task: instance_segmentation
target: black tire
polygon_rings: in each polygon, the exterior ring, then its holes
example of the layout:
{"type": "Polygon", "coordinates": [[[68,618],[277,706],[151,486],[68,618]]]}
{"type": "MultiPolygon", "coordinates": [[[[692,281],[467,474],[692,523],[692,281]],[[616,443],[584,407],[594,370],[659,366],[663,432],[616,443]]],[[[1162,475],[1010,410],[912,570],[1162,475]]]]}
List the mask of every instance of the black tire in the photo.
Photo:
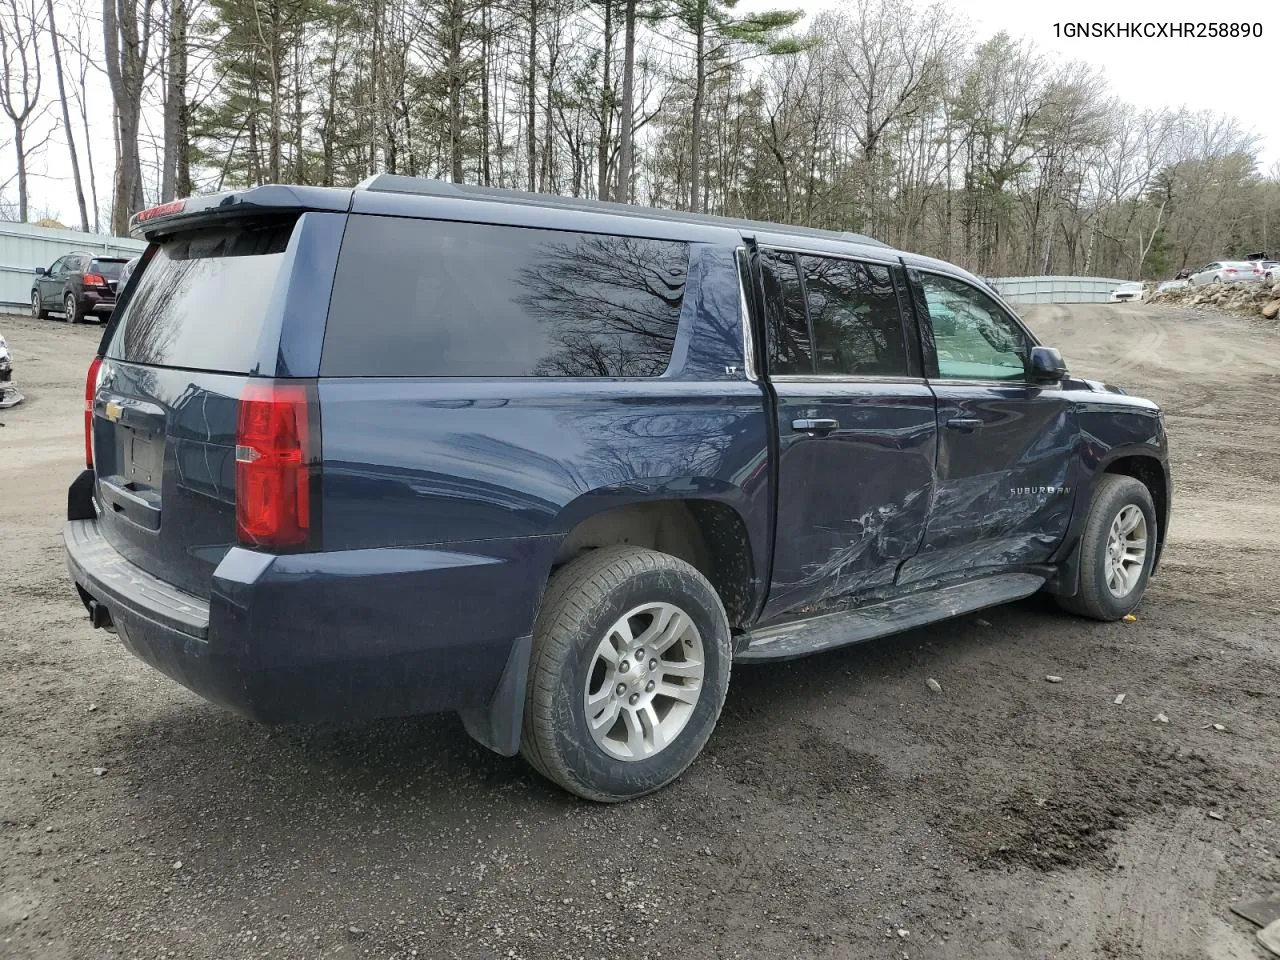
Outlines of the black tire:
{"type": "Polygon", "coordinates": [[[1150,492],[1144,484],[1131,477],[1106,473],[1098,480],[1090,506],[1080,544],[1080,567],[1078,591],[1074,597],[1056,597],[1058,604],[1064,609],[1076,614],[1104,621],[1116,621],[1132,612],[1142,600],[1149,580],[1158,542],[1157,517],[1150,492]],[[1112,524],[1123,509],[1130,505],[1139,507],[1146,522],[1146,552],[1141,572],[1135,584],[1125,596],[1116,596],[1107,585],[1107,561],[1108,539],[1112,524]]]}
{"type": "Polygon", "coordinates": [[[49,316],[48,311],[43,308],[43,304],[39,293],[33,291],[31,299],[32,303],[32,315],[35,320],[45,319],[49,316]]]}
{"type": "Polygon", "coordinates": [[[674,781],[698,756],[716,724],[728,687],[732,656],[730,631],[723,605],[708,581],[690,564],[667,554],[628,545],[597,549],[569,563],[552,577],[535,623],[532,656],[523,723],[521,754],[546,778],[580,797],[601,802],[620,802],[648,794],[674,781]],[[598,644],[623,614],[647,603],[671,603],[685,612],[697,629],[703,648],[704,673],[698,698],[683,727],[664,748],[641,760],[621,760],[610,755],[598,744],[588,728],[584,697],[598,644]]]}
{"type": "Polygon", "coordinates": [[[74,294],[67,294],[64,298],[64,319],[69,324],[76,324],[81,322],[82,318],[77,299],[74,294]]]}

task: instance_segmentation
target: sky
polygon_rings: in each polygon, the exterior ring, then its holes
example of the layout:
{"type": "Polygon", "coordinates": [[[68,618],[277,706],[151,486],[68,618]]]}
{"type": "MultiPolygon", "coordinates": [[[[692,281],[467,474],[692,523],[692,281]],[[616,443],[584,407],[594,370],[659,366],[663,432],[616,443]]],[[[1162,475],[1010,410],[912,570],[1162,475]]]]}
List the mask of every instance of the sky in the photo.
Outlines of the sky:
{"type": "MultiPolygon", "coordinates": [[[[1262,38],[1148,38],[1068,37],[1054,24],[1128,21],[1159,23],[1201,22],[1211,13],[1221,22],[1221,4],[1190,3],[1185,0],[1141,0],[1120,4],[1112,0],[1075,0],[1068,4],[1013,2],[1006,0],[948,0],[946,7],[970,22],[975,40],[985,40],[1000,30],[1032,40],[1039,49],[1061,60],[1080,60],[1102,69],[1113,94],[1141,108],[1185,107],[1229,112],[1259,136],[1261,172],[1280,164],[1280,104],[1275,95],[1275,50],[1280,49],[1280,6],[1260,3],[1236,3],[1230,21],[1261,24],[1262,38]]],[[[31,165],[31,216],[50,215],[69,225],[77,222],[67,154],[59,135],[31,165]]],[[[100,195],[109,197],[111,170],[109,127],[100,123],[95,128],[95,167],[100,195]]],[[[739,11],[796,6],[811,14],[840,4],[838,0],[742,0],[739,11]]],[[[111,104],[104,77],[90,83],[89,98],[96,116],[107,116],[111,104]]],[[[0,185],[14,174],[15,164],[8,138],[0,132],[0,185]]],[[[54,0],[60,23],[68,23],[71,0],[54,0]]],[[[11,184],[3,199],[12,202],[16,194],[11,184]]],[[[50,109],[48,123],[55,121],[56,109],[50,109]]]]}
{"type": "Polygon", "coordinates": [[[985,38],[1003,29],[1012,35],[1029,37],[1037,46],[1063,60],[1081,60],[1101,68],[1116,96],[1141,108],[1185,105],[1195,110],[1222,110],[1238,117],[1244,127],[1253,129],[1262,139],[1260,159],[1263,172],[1280,161],[1280,103],[1276,98],[1276,51],[1280,49],[1280,6],[1272,3],[1197,3],[1169,0],[1118,3],[1113,0],[1073,0],[1069,3],[1030,3],[1001,0],[953,0],[946,6],[966,15],[974,25],[976,36],[985,38]],[[1088,38],[1055,36],[1055,24],[1119,22],[1148,23],[1219,22],[1261,24],[1262,38],[1088,38]]]}

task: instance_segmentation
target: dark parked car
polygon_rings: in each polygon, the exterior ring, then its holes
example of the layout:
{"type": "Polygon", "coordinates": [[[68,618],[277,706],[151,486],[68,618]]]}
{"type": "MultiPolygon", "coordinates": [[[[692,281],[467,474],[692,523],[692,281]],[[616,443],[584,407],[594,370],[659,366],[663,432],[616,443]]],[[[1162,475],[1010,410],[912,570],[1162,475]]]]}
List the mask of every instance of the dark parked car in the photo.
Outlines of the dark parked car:
{"type": "Polygon", "coordinates": [[[522,753],[542,774],[584,798],[621,801],[659,788],[682,773],[713,732],[734,662],[778,660],[819,652],[1047,591],[1068,610],[1109,622],[1135,609],[1157,564],[1169,519],[1170,489],[1164,424],[1155,403],[1073,376],[986,285],[960,268],[851,235],[382,176],[354,190],[270,186],[171,204],[138,214],[135,231],[151,241],[87,375],[86,469],[71,486],[65,538],[71,572],[94,625],[114,629],[131,652],[208,699],[262,721],[346,720],[456,710],[473,738],[501,754],[522,753]]]}
{"type": "Polygon", "coordinates": [[[105,319],[115,308],[118,279],[121,269],[126,262],[124,258],[97,257],[90,253],[74,252],[59,258],[48,268],[38,267],[31,291],[32,315],[39,320],[52,313],[60,314],[68,323],[78,323],[88,318],[105,319]]]}

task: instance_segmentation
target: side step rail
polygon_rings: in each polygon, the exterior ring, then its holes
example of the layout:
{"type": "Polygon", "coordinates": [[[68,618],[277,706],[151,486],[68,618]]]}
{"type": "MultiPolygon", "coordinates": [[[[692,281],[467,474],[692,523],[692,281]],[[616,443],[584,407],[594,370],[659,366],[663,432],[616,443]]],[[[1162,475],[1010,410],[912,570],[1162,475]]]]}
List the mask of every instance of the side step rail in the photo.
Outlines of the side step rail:
{"type": "Polygon", "coordinates": [[[844,611],[759,628],[748,633],[746,645],[734,656],[737,661],[763,661],[794,658],[873,639],[1026,597],[1036,592],[1046,582],[1044,577],[1030,573],[1011,573],[956,583],[844,611]]]}

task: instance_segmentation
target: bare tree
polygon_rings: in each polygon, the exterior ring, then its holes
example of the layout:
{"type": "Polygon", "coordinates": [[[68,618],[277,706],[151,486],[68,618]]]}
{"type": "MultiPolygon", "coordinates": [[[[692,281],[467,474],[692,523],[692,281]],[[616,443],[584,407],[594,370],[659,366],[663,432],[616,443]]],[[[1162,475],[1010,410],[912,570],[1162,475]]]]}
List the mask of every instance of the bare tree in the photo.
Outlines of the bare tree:
{"type": "Polygon", "coordinates": [[[39,43],[41,8],[37,0],[5,0],[0,9],[0,62],[5,74],[0,80],[0,108],[9,119],[13,130],[12,141],[15,155],[18,196],[18,220],[26,222],[29,210],[28,159],[37,147],[31,141],[31,127],[43,112],[44,105],[41,100],[42,73],[39,43]]]}
{"type": "Polygon", "coordinates": [[[48,19],[47,26],[54,61],[64,135],[66,139],[81,227],[84,232],[89,232],[90,226],[77,151],[71,122],[62,61],[58,29],[56,23],[53,0],[47,0],[46,9],[48,19]]]}
{"type": "Polygon", "coordinates": [[[117,159],[112,206],[111,229],[117,235],[127,234],[130,217],[141,209],[145,202],[139,148],[139,136],[143,97],[149,64],[149,45],[153,30],[154,0],[103,0],[103,23],[106,70],[113,98],[117,159]]]}
{"type": "Polygon", "coordinates": [[[172,200],[178,195],[186,196],[191,192],[188,85],[188,37],[189,11],[188,0],[169,0],[167,15],[165,81],[163,107],[163,148],[160,198],[163,203],[172,200]]]}

